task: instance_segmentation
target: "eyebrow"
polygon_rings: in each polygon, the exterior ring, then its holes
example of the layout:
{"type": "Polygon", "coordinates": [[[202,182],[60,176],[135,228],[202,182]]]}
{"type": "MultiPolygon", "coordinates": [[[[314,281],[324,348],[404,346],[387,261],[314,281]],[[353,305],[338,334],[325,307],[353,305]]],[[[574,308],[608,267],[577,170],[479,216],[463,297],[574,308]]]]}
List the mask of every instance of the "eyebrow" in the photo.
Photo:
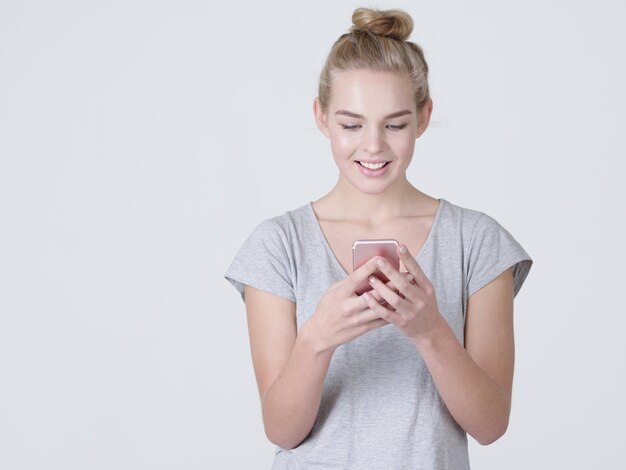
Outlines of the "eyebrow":
{"type": "MultiPolygon", "coordinates": [[[[364,116],[362,115],[345,110],[338,110],[334,115],[342,115],[354,118],[360,119],[364,119],[364,116]]],[[[409,110],[404,110],[398,111],[388,115],[383,119],[390,119],[413,113],[409,110]]]]}

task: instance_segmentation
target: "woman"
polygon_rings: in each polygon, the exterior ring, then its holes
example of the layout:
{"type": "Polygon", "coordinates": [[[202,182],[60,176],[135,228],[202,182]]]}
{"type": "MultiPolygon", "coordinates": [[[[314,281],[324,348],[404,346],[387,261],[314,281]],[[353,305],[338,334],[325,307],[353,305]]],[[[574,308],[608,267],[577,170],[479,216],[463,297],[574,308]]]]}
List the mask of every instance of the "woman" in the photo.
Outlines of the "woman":
{"type": "Polygon", "coordinates": [[[400,10],[382,11],[358,9],[353,14],[353,27],[334,44],[323,70],[314,109],[317,125],[328,138],[340,174],[335,188],[316,201],[261,223],[245,242],[225,276],[239,290],[246,304],[253,362],[262,402],[263,419],[267,436],[277,446],[274,469],[469,469],[466,432],[484,445],[493,442],[505,432],[509,418],[513,369],[513,299],[526,277],[533,261],[513,237],[490,216],[422,193],[406,179],[416,140],[427,128],[432,110],[427,81],[428,68],[420,47],[406,40],[412,31],[411,16],[400,10]],[[352,272],[351,249],[354,240],[389,238],[398,239],[402,273],[378,255],[352,272]],[[366,278],[374,288],[368,294],[356,295],[357,286],[366,278]],[[377,281],[376,272],[384,273],[390,282],[377,281]]]}

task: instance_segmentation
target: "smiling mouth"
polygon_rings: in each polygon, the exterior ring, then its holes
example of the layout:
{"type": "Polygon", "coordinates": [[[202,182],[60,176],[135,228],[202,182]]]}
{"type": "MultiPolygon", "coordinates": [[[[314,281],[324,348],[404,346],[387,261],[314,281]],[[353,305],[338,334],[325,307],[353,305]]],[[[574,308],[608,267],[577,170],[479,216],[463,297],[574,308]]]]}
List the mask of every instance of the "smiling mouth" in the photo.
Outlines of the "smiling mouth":
{"type": "Polygon", "coordinates": [[[390,163],[389,161],[385,162],[381,162],[373,163],[357,161],[357,163],[361,165],[361,166],[370,170],[378,170],[384,167],[390,163]]]}

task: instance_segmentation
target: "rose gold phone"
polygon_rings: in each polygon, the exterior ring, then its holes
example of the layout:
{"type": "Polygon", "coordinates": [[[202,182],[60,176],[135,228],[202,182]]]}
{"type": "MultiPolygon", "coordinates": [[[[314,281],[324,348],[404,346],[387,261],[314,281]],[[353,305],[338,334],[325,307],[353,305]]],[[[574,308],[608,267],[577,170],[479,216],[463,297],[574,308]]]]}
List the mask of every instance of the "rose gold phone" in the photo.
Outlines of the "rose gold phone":
{"type": "MultiPolygon", "coordinates": [[[[397,252],[398,242],[393,239],[372,239],[368,240],[359,240],[355,241],[352,248],[353,252],[353,271],[357,269],[374,256],[381,256],[387,259],[390,264],[398,271],[400,263],[397,252]]],[[[358,286],[356,293],[359,295],[365,292],[374,289],[366,279],[362,284],[358,286]]],[[[383,282],[388,282],[389,280],[383,273],[377,271],[373,274],[383,282]]]]}

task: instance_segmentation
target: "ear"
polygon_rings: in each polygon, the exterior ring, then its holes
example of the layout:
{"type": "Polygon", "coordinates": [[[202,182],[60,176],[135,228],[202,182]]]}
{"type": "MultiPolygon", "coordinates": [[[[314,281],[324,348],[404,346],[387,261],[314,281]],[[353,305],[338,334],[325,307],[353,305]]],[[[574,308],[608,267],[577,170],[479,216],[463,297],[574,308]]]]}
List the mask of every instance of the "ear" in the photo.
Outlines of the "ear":
{"type": "Polygon", "coordinates": [[[429,124],[432,113],[433,107],[433,103],[432,99],[430,99],[421,109],[418,114],[418,124],[416,136],[416,139],[420,137],[424,133],[427,128],[429,124]]]}
{"type": "Polygon", "coordinates": [[[329,133],[327,123],[327,114],[323,110],[320,102],[319,97],[315,97],[313,105],[314,117],[317,125],[320,131],[327,137],[329,137],[329,133]]]}

